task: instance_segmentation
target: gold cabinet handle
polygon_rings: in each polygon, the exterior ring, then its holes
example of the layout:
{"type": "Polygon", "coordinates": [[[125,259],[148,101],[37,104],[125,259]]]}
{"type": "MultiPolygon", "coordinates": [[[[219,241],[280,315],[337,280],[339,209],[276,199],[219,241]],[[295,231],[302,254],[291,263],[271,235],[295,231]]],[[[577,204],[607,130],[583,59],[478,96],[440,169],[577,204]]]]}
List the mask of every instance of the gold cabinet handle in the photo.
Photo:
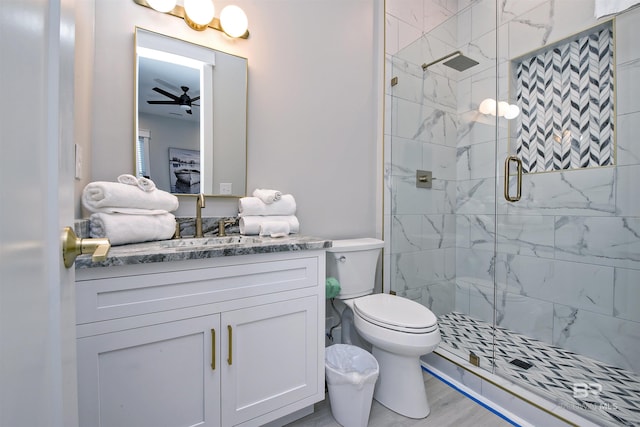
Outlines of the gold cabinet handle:
{"type": "Polygon", "coordinates": [[[507,201],[511,202],[515,202],[521,200],[522,180],[522,173],[523,169],[522,162],[517,156],[508,156],[505,161],[504,180],[504,196],[507,201]],[[517,167],[517,177],[516,196],[514,197],[509,194],[509,167],[511,162],[515,162],[517,167]]]}
{"type": "Polygon", "coordinates": [[[62,242],[63,261],[66,268],[70,268],[73,264],[77,256],[83,254],[92,254],[92,261],[96,262],[105,260],[111,246],[108,238],[94,238],[82,239],[77,237],[73,230],[69,227],[65,227],[61,238],[62,242]]]}
{"type": "Polygon", "coordinates": [[[232,346],[232,327],[233,326],[229,325],[227,326],[228,330],[228,360],[227,358],[228,365],[232,365],[232,355],[233,351],[232,346]]]}
{"type": "Polygon", "coordinates": [[[211,338],[212,342],[211,349],[212,353],[211,360],[211,369],[214,370],[216,369],[216,348],[215,329],[211,329],[211,338]]]}

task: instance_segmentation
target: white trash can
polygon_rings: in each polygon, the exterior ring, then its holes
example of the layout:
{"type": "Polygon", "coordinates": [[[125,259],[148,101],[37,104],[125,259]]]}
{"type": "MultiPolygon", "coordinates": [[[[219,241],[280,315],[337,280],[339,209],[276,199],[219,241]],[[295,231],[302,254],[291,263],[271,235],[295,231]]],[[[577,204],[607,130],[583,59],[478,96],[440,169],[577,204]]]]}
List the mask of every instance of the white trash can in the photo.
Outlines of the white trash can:
{"type": "Polygon", "coordinates": [[[344,427],[367,427],[375,385],[379,372],[379,366],[374,356],[365,350],[352,345],[340,344],[335,344],[325,349],[325,372],[332,414],[337,422],[344,427]]]}

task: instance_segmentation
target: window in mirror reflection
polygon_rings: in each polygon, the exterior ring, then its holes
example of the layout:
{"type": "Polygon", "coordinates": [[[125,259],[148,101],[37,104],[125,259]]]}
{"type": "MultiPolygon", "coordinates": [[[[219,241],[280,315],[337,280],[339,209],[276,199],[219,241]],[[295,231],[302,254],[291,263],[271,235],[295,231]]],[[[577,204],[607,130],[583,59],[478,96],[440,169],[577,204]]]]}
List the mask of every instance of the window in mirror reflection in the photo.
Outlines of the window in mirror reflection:
{"type": "Polygon", "coordinates": [[[136,148],[136,176],[141,177],[150,178],[149,167],[149,145],[150,135],[149,130],[145,129],[138,129],[138,138],[136,148]]]}

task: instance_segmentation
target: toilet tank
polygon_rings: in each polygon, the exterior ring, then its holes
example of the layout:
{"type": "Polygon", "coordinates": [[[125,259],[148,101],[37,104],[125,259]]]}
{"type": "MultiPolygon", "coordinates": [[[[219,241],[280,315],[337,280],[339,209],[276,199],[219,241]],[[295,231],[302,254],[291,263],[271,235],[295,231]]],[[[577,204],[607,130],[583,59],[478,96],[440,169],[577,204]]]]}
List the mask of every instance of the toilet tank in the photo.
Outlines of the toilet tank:
{"type": "Polygon", "coordinates": [[[371,238],[361,238],[359,239],[333,240],[331,248],[327,249],[326,266],[327,277],[335,277],[340,283],[341,290],[337,298],[342,299],[348,299],[371,294],[374,288],[377,263],[384,241],[371,238]]]}

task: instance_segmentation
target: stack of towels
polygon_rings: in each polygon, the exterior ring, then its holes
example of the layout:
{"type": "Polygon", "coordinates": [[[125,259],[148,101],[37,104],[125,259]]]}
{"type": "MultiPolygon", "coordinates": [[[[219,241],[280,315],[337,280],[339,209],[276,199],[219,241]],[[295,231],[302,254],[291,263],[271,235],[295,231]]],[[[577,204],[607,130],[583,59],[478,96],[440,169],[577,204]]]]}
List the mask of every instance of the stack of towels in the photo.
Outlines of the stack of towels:
{"type": "Polygon", "coordinates": [[[279,190],[261,189],[256,189],[253,193],[253,197],[244,197],[239,199],[239,219],[240,233],[244,235],[255,235],[275,237],[282,237],[299,232],[299,221],[295,215],[296,211],[296,203],[294,197],[290,194],[282,194],[279,190]]]}
{"type": "Polygon", "coordinates": [[[167,192],[157,189],[152,180],[145,178],[137,178],[132,175],[126,174],[118,176],[118,182],[107,182],[101,181],[89,183],[83,190],[82,199],[83,206],[90,212],[90,237],[108,237],[112,246],[140,242],[170,239],[174,235],[176,228],[175,216],[169,212],[176,211],[179,205],[177,197],[167,192]]]}

